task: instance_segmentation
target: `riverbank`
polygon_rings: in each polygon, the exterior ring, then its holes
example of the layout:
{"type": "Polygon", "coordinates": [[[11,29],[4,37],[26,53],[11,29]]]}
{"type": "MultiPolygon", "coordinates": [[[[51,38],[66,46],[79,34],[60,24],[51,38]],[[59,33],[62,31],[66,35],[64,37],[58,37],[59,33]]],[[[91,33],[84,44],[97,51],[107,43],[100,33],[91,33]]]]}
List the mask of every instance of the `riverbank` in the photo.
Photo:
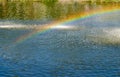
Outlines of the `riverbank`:
{"type": "Polygon", "coordinates": [[[85,1],[90,2],[120,2],[120,0],[0,0],[0,2],[13,1],[23,1],[21,2],[29,1],[33,1],[36,2],[34,1],[39,2],[87,2],[85,1]]]}

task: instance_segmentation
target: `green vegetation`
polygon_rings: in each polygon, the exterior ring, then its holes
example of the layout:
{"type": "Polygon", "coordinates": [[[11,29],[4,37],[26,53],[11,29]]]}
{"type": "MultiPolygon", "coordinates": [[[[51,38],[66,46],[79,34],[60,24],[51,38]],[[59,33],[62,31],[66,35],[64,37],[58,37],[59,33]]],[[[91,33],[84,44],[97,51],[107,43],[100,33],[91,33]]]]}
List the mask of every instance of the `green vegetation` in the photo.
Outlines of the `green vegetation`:
{"type": "MultiPolygon", "coordinates": [[[[68,0],[66,1],[70,1],[74,2],[72,1],[82,2],[86,1],[97,2],[120,2],[120,0],[68,0]]],[[[62,1],[64,0],[0,0],[0,2],[5,1],[20,1],[24,2],[29,1],[36,1],[39,2],[37,1],[42,2],[46,2],[44,3],[49,2],[51,2],[62,1]]]]}
{"type": "MultiPolygon", "coordinates": [[[[39,19],[60,19],[67,18],[69,15],[78,14],[85,11],[91,10],[95,8],[104,8],[104,6],[120,6],[120,3],[118,2],[109,2],[110,1],[114,1],[112,0],[106,0],[107,2],[94,2],[95,0],[84,2],[86,1],[82,2],[70,2],[72,3],[64,2],[65,3],[59,2],[61,0],[33,0],[33,1],[29,0],[0,0],[0,19],[14,19],[27,20],[36,19],[34,20],[39,19]],[[38,2],[33,2],[36,1],[38,2]]],[[[113,0],[116,1],[118,0],[113,0]]],[[[72,1],[74,0],[70,0],[72,1]]]]}

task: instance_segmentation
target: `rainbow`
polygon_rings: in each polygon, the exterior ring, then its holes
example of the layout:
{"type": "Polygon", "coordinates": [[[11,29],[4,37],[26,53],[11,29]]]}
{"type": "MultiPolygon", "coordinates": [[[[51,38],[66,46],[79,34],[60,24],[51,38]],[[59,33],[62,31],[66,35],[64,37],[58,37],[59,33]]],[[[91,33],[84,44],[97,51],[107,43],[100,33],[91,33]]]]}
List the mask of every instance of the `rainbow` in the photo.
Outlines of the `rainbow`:
{"type": "Polygon", "coordinates": [[[93,16],[104,14],[113,12],[120,11],[120,7],[116,7],[118,6],[114,7],[104,7],[100,9],[97,10],[97,9],[89,11],[87,11],[77,14],[68,16],[67,18],[55,21],[48,24],[45,24],[45,25],[41,27],[41,26],[36,28],[31,32],[23,35],[17,38],[14,43],[17,44],[15,43],[20,43],[25,41],[26,40],[35,36],[42,33],[47,32],[47,31],[52,29],[52,28],[57,26],[61,24],[64,24],[78,20],[82,20],[93,16]]]}

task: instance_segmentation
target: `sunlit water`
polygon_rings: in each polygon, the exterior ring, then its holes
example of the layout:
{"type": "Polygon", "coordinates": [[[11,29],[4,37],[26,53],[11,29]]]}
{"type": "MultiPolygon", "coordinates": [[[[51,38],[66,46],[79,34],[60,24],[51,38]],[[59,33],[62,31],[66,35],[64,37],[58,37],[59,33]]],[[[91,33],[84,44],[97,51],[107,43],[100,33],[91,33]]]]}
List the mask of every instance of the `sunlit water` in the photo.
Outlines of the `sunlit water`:
{"type": "Polygon", "coordinates": [[[39,34],[22,42],[18,43],[14,43],[15,40],[19,37],[25,34],[33,31],[35,29],[28,29],[30,25],[37,24],[36,26],[45,24],[46,23],[51,22],[49,21],[43,20],[45,21],[33,20],[31,23],[31,20],[23,20],[25,21],[19,20],[0,20],[0,73],[0,77],[120,77],[120,15],[120,11],[116,11],[118,12],[108,13],[106,14],[93,16],[86,19],[76,21],[60,25],[56,27],[54,27],[47,31],[39,34]],[[27,27],[23,29],[24,26],[28,26],[27,27]],[[19,24],[19,27],[15,26],[19,24]],[[15,27],[14,29],[12,28],[15,27]]]}

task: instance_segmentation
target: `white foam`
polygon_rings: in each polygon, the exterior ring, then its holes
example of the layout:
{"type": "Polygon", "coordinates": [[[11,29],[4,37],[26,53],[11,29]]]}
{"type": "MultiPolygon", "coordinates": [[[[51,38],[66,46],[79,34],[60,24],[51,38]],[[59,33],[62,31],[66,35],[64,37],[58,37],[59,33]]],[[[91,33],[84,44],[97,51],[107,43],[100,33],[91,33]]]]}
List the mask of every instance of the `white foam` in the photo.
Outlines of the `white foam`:
{"type": "Polygon", "coordinates": [[[112,28],[114,29],[105,30],[104,32],[108,35],[112,37],[120,38],[120,28],[112,28]]]}
{"type": "Polygon", "coordinates": [[[75,28],[73,26],[63,25],[59,25],[51,27],[53,29],[70,29],[75,28]]]}
{"type": "Polygon", "coordinates": [[[19,25],[12,24],[14,25],[0,25],[0,29],[33,29],[37,27],[38,26],[30,25],[32,26],[23,25],[17,24],[19,25]]]}
{"type": "MultiPolygon", "coordinates": [[[[92,40],[93,42],[105,44],[120,44],[120,28],[103,28],[103,30],[96,29],[99,31],[94,34],[91,34],[89,38],[89,40],[92,40]]],[[[88,36],[89,36],[89,35],[88,34],[88,36]]]]}
{"type": "Polygon", "coordinates": [[[19,25],[0,25],[0,28],[6,29],[17,28],[25,28],[25,26],[19,25]]]}

